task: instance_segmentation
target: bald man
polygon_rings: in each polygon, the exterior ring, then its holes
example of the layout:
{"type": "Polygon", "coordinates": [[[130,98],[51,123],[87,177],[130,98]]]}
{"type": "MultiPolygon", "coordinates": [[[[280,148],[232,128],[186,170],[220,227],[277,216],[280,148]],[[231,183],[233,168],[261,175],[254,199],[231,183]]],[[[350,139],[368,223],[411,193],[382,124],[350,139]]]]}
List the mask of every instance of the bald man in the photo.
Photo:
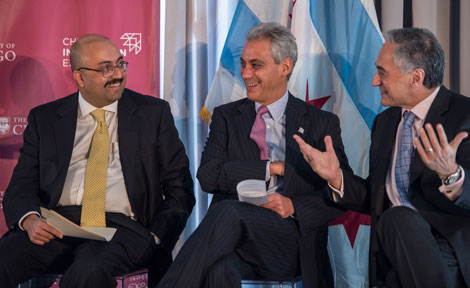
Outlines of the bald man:
{"type": "Polygon", "coordinates": [[[184,147],[178,136],[168,104],[162,100],[140,94],[125,88],[128,64],[110,39],[100,35],[92,34],[80,38],[72,47],[70,57],[73,75],[79,91],[61,99],[33,108],[28,117],[28,126],[24,134],[24,145],[3,201],[5,217],[9,230],[0,241],[0,282],[3,287],[13,287],[34,276],[46,273],[63,273],[60,287],[116,287],[114,277],[145,267],[150,267],[150,283],[155,284],[171,263],[171,251],[184,227],[194,205],[193,184],[184,147]],[[112,227],[118,229],[110,242],[98,241],[66,236],[42,219],[40,207],[52,209],[78,225],[90,227],[112,227]]]}

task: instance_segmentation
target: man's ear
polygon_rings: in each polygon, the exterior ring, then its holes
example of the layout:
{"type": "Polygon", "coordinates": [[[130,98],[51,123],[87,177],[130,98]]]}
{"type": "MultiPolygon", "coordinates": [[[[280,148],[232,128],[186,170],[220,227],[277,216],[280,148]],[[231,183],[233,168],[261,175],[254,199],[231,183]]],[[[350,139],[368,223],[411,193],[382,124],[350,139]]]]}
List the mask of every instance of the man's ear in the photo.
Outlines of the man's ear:
{"type": "Polygon", "coordinates": [[[79,87],[84,87],[84,80],[81,73],[77,70],[73,71],[73,76],[79,87]]]}
{"type": "Polygon", "coordinates": [[[280,64],[281,75],[286,76],[290,74],[293,68],[293,63],[291,58],[286,58],[282,60],[280,64]]]}
{"type": "Polygon", "coordinates": [[[411,83],[410,83],[412,87],[419,87],[423,86],[424,79],[425,77],[425,73],[423,69],[421,68],[417,68],[410,72],[412,75],[411,79],[411,83]]]}

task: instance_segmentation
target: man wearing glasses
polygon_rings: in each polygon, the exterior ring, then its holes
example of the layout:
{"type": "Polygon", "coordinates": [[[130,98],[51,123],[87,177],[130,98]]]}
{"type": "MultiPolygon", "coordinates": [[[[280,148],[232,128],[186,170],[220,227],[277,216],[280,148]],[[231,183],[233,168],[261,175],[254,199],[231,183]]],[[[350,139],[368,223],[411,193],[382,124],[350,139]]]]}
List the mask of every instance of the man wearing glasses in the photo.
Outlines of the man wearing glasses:
{"type": "Polygon", "coordinates": [[[32,109],[28,118],[28,126],[24,134],[24,143],[18,163],[14,171],[3,202],[5,216],[9,230],[0,241],[0,282],[3,287],[12,287],[34,276],[46,273],[64,273],[60,283],[60,287],[116,287],[114,277],[145,267],[155,268],[150,275],[150,282],[156,282],[166,270],[171,262],[171,251],[184,227],[194,205],[193,184],[184,147],[178,136],[168,104],[162,100],[140,94],[125,88],[128,63],[124,61],[116,45],[109,39],[100,35],[90,34],[81,38],[72,46],[70,58],[74,78],[78,86],[79,92],[32,109]],[[113,238],[108,242],[66,236],[46,222],[41,216],[40,207],[54,210],[71,221],[83,227],[110,227],[117,228],[113,238]]]}

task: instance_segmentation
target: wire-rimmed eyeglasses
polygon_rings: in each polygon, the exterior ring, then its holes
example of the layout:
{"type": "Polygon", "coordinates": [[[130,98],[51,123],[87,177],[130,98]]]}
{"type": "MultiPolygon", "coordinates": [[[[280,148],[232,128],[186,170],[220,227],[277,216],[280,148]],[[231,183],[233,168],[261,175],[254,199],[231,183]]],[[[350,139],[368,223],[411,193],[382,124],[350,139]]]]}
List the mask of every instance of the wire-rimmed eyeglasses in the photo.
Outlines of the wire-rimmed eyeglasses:
{"type": "Polygon", "coordinates": [[[114,73],[116,68],[122,73],[127,71],[127,68],[129,63],[126,61],[122,61],[117,64],[118,65],[113,65],[109,64],[100,69],[95,69],[83,67],[78,68],[77,71],[83,70],[87,70],[91,71],[100,72],[102,73],[103,77],[107,78],[111,77],[114,73]]]}

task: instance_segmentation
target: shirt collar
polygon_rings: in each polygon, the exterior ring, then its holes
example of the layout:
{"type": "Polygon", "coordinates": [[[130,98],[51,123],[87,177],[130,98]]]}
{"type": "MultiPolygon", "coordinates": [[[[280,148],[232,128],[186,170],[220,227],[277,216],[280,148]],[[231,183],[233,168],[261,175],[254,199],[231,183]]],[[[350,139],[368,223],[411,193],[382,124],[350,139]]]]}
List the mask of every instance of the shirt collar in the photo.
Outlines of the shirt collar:
{"type": "MultiPolygon", "coordinates": [[[[288,91],[286,90],[285,94],[279,99],[275,102],[267,106],[272,117],[275,121],[281,120],[280,119],[284,113],[288,100],[288,91]]],[[[255,106],[256,112],[260,106],[263,106],[259,103],[255,101],[255,106]]]]}
{"type": "MultiPolygon", "coordinates": [[[[410,111],[417,116],[420,120],[424,120],[432,104],[440,89],[440,85],[427,97],[420,102],[411,109],[410,111]]],[[[407,110],[402,108],[402,115],[407,110]]]]}
{"type": "MultiPolygon", "coordinates": [[[[78,98],[79,106],[79,113],[80,117],[83,117],[87,115],[98,108],[93,106],[84,99],[80,91],[79,94],[79,100],[78,98]]],[[[106,106],[102,107],[104,110],[115,113],[117,112],[117,109],[118,101],[114,101],[114,102],[106,106]]]]}

